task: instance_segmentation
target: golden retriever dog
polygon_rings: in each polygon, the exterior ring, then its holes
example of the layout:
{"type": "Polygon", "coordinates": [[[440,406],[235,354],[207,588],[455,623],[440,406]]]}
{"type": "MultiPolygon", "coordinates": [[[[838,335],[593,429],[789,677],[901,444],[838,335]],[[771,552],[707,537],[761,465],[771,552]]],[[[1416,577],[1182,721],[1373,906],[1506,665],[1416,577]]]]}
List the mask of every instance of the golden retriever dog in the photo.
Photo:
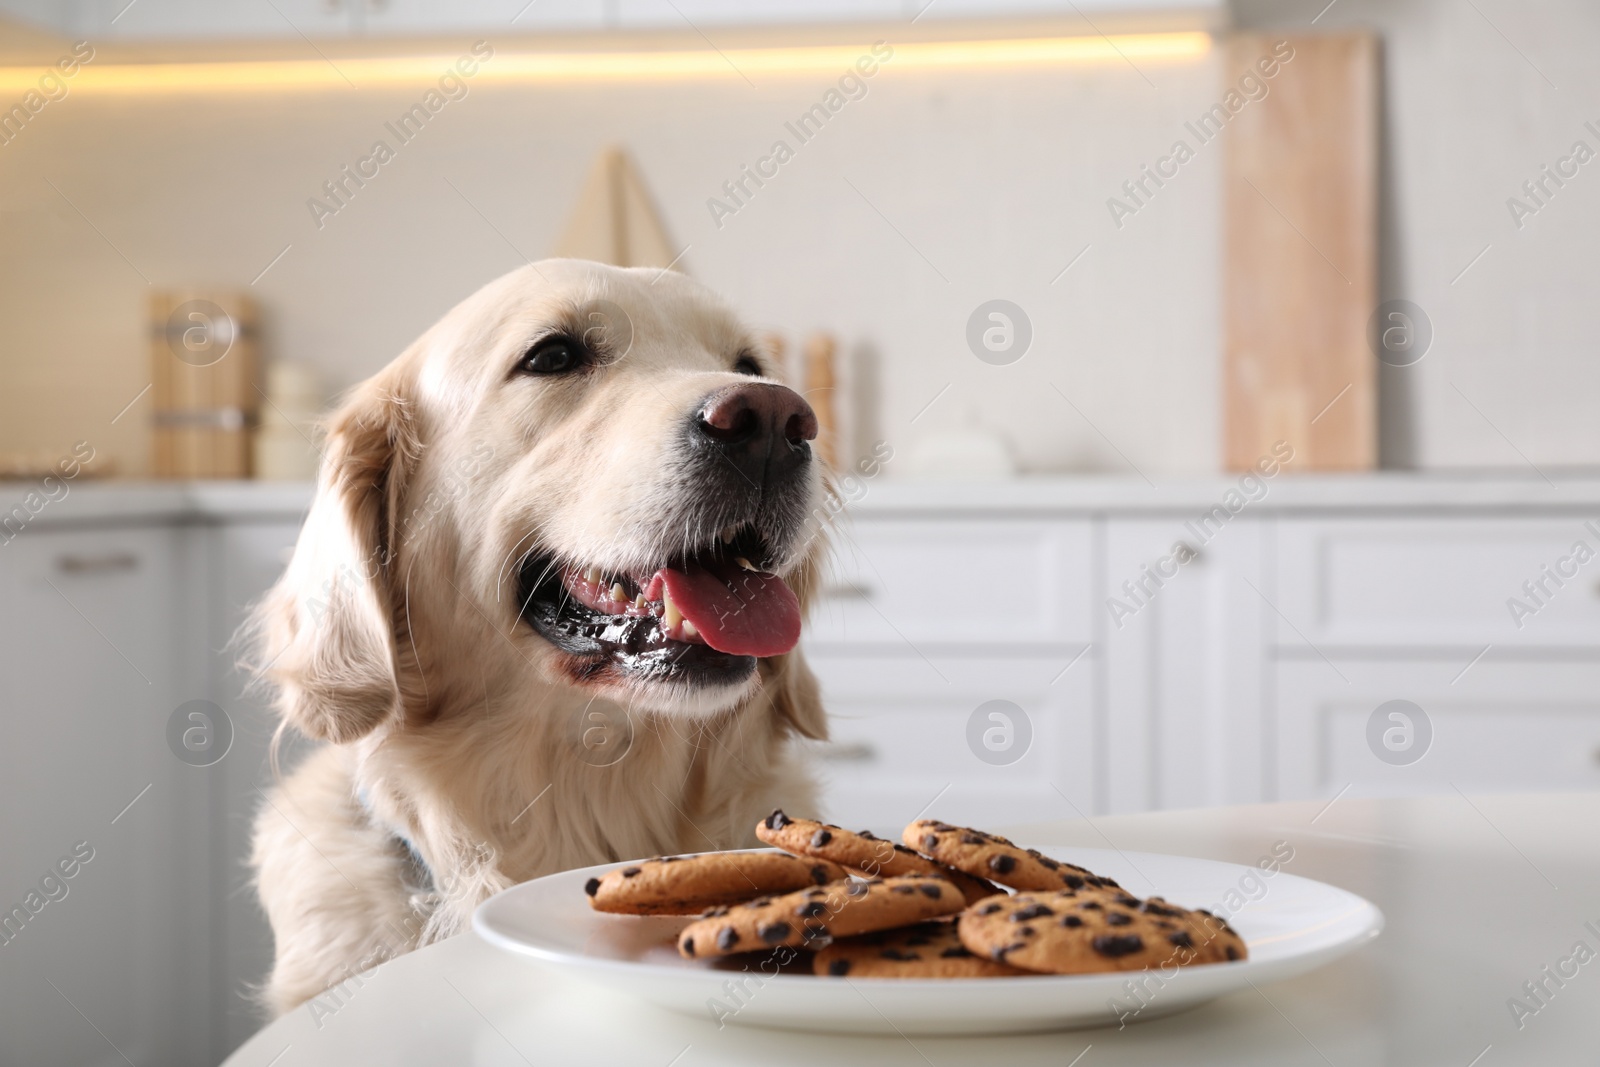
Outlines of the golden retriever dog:
{"type": "Polygon", "coordinates": [[[399,953],[466,929],[475,906],[496,891],[549,872],[633,857],[753,845],[753,825],[770,809],[814,810],[814,791],[795,741],[827,734],[815,681],[794,648],[819,557],[824,473],[811,448],[818,421],[803,398],[774,380],[776,371],[744,325],[703,287],[676,273],[552,259],[509,273],[461,303],[380,373],[357,387],[331,419],[316,495],[288,568],[255,612],[252,660],[286,728],[322,743],[268,794],[255,823],[253,865],[277,949],[263,999],[279,1014],[399,953]]]}

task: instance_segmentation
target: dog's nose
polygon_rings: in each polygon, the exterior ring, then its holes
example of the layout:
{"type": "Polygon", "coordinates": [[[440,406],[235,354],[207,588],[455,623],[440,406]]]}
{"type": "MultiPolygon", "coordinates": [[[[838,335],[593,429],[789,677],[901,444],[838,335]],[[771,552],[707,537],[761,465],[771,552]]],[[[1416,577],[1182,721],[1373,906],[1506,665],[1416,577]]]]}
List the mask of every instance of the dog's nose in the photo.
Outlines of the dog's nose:
{"type": "Polygon", "coordinates": [[[786,476],[810,460],[809,442],[818,435],[818,420],[808,403],[798,394],[784,386],[767,383],[748,383],[729,387],[705,397],[694,418],[695,427],[702,436],[717,446],[738,468],[758,484],[786,476]]]}

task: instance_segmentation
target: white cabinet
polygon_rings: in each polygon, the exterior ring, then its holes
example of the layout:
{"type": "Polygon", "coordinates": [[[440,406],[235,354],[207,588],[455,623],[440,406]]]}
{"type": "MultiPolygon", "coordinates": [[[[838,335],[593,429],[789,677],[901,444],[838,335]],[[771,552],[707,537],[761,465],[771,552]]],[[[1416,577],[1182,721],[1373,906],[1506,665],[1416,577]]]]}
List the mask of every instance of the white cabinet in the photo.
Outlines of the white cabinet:
{"type": "Polygon", "coordinates": [[[830,559],[824,569],[820,600],[808,622],[807,641],[817,648],[870,646],[904,654],[967,653],[984,646],[1004,645],[1012,655],[1022,650],[1049,651],[1090,641],[1090,581],[1089,523],[1070,521],[871,518],[842,524],[832,541],[830,559]]]}
{"type": "MultiPolygon", "coordinates": [[[[211,801],[215,812],[211,872],[213,901],[220,912],[214,928],[220,932],[211,947],[217,961],[217,979],[212,985],[210,1010],[220,1030],[216,1059],[243,1042],[261,1026],[261,1018],[247,993],[270,969],[273,950],[271,933],[249,881],[248,859],[254,814],[261,802],[260,791],[272,782],[267,750],[276,721],[256,696],[246,693],[247,678],[234,664],[244,649],[230,646],[251,605],[280,577],[299,532],[298,520],[227,521],[212,528],[209,539],[208,565],[212,576],[208,613],[209,647],[224,652],[211,660],[211,691],[230,716],[234,729],[233,749],[215,768],[211,801]]],[[[286,748],[285,761],[292,765],[293,757],[286,748]]]]}
{"type": "Polygon", "coordinates": [[[136,1063],[201,1063],[210,1052],[209,1018],[200,1011],[209,979],[208,872],[210,818],[206,771],[180,762],[167,747],[168,718],[181,702],[203,694],[182,681],[195,676],[193,651],[204,647],[183,589],[194,588],[193,555],[176,528],[156,525],[93,529],[28,528],[0,550],[0,690],[6,733],[0,752],[0,857],[0,909],[46,900],[0,944],[0,1062],[23,1064],[111,1063],[107,1038],[136,1063]],[[45,883],[53,867],[80,842],[93,856],[68,879],[45,883]],[[59,884],[66,896],[48,900],[59,884]]]}
{"type": "Polygon", "coordinates": [[[1090,522],[1058,519],[859,517],[840,526],[806,634],[807,656],[821,679],[834,742],[821,750],[826,808],[834,820],[896,836],[906,822],[921,815],[993,826],[1045,811],[1067,815],[1098,810],[1095,770],[1104,735],[1093,711],[1091,533],[1090,522]]]}
{"type": "Polygon", "coordinates": [[[1233,523],[1202,545],[1180,519],[1109,519],[1105,528],[1105,596],[1098,612],[1105,648],[1107,756],[1103,809],[1113,813],[1260,801],[1264,752],[1261,745],[1262,648],[1269,612],[1261,597],[1265,533],[1262,523],[1233,523]]]}
{"type": "Polygon", "coordinates": [[[1272,730],[1279,779],[1275,793],[1283,800],[1330,798],[1347,787],[1352,795],[1531,790],[1600,789],[1600,662],[1479,661],[1463,674],[1466,658],[1420,661],[1296,660],[1278,666],[1272,730]],[[1387,760],[1377,755],[1391,729],[1387,760]],[[1381,729],[1369,727],[1376,711],[1381,729]]]}
{"type": "Polygon", "coordinates": [[[822,680],[832,739],[818,750],[827,817],[853,828],[868,828],[897,840],[901,827],[914,818],[924,816],[980,825],[997,825],[1030,817],[1070,817],[1093,810],[1095,727],[1091,707],[1091,670],[1071,655],[1062,658],[944,657],[925,662],[916,657],[813,656],[810,662],[822,680]]]}
{"type": "Polygon", "coordinates": [[[1511,517],[1468,513],[1439,519],[1410,517],[1285,519],[1280,523],[1277,588],[1283,617],[1275,621],[1275,642],[1333,648],[1374,649],[1505,646],[1600,645],[1600,523],[1590,523],[1584,515],[1511,517]]]}

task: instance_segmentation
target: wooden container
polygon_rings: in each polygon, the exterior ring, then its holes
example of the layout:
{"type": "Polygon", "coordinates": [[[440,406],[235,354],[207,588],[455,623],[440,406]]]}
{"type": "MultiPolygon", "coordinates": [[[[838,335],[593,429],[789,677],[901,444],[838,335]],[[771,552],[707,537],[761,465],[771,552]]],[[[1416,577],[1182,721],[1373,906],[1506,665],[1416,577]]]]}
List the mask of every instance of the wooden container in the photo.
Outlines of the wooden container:
{"type": "Polygon", "coordinates": [[[247,294],[219,292],[170,291],[153,293],[150,304],[151,371],[153,384],[153,470],[157,477],[237,479],[251,476],[251,436],[259,415],[257,307],[247,294]]]}

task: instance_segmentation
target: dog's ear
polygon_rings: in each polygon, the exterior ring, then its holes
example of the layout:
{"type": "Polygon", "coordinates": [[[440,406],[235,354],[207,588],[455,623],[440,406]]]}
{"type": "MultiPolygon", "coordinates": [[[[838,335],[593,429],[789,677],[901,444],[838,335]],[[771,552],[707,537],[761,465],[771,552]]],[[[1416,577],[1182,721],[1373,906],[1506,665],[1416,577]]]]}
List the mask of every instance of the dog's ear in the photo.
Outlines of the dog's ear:
{"type": "Polygon", "coordinates": [[[276,687],[278,709],[286,722],[312,738],[342,743],[361,737],[397,715],[401,698],[395,662],[397,595],[393,539],[410,469],[417,454],[417,436],[399,375],[391,372],[365,382],[331,418],[316,493],[287,571],[258,607],[255,620],[257,678],[276,687]]]}

